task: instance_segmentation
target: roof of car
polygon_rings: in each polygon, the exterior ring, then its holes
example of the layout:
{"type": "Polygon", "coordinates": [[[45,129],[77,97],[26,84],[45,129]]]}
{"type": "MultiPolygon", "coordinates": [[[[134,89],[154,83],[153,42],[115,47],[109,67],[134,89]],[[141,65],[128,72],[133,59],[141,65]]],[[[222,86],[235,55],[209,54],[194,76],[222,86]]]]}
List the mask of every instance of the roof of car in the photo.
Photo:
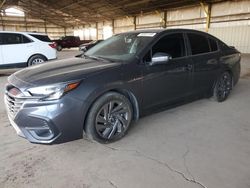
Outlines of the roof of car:
{"type": "Polygon", "coordinates": [[[11,31],[0,31],[0,33],[9,33],[22,34],[26,34],[39,35],[47,35],[47,34],[35,32],[25,32],[11,31]]]}
{"type": "Polygon", "coordinates": [[[205,33],[199,30],[190,29],[174,28],[169,28],[167,29],[149,29],[137,30],[126,32],[124,33],[158,33],[171,31],[172,32],[196,32],[205,33]]]}

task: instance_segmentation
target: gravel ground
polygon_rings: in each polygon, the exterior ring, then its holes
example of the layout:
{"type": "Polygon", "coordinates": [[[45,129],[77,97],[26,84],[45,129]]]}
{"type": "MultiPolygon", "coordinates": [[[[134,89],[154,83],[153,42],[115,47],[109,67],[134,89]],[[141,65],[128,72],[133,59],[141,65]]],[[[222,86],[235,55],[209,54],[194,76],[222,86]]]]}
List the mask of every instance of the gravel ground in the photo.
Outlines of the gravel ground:
{"type": "MultiPolygon", "coordinates": [[[[179,188],[207,187],[216,188],[250,188],[250,120],[249,116],[250,92],[250,55],[244,55],[242,65],[242,77],[226,102],[218,103],[210,99],[202,99],[176,108],[151,115],[143,118],[137,123],[132,126],[127,136],[115,143],[107,145],[93,143],[83,139],[62,144],[49,146],[32,144],[22,138],[18,137],[8,122],[3,102],[4,86],[7,76],[0,77],[1,96],[0,107],[0,187],[20,188],[49,187],[69,188],[67,187],[92,188],[98,187],[103,188],[110,187],[129,188],[127,187],[140,188],[164,187],[179,188]]],[[[60,52],[60,56],[67,57],[77,54],[73,49],[60,52]]]]}

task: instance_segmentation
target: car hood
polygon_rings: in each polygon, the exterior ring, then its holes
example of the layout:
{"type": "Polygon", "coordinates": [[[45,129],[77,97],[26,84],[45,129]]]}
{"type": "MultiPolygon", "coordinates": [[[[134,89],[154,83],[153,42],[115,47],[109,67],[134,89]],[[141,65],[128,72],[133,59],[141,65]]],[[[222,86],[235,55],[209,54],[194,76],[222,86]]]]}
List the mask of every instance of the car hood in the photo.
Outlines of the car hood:
{"type": "Polygon", "coordinates": [[[87,78],[88,76],[99,73],[103,71],[121,66],[121,63],[102,60],[89,59],[79,58],[70,58],[69,59],[53,61],[42,64],[29,67],[19,71],[15,73],[9,77],[9,82],[13,84],[31,86],[44,85],[74,80],[87,78]]]}

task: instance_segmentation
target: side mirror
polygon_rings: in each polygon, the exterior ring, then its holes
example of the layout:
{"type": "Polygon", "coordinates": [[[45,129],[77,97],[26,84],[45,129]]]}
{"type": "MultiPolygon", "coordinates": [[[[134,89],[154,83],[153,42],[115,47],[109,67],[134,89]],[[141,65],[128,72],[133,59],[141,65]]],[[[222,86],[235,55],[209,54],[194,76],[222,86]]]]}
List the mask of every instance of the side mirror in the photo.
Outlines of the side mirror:
{"type": "Polygon", "coordinates": [[[81,50],[84,54],[87,50],[86,47],[80,47],[80,52],[81,50]]]}
{"type": "Polygon", "coordinates": [[[151,61],[150,65],[162,64],[165,64],[171,59],[173,58],[168,54],[166,53],[157,52],[159,53],[155,53],[152,58],[152,63],[151,61]]]}

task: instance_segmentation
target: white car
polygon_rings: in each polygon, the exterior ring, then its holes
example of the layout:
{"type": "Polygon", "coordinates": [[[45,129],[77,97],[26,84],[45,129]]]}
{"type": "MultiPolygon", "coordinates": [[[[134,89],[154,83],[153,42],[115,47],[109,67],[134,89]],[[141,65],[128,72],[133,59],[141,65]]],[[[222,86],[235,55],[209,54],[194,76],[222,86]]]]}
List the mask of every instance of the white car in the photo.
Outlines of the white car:
{"type": "Polygon", "coordinates": [[[0,31],[0,68],[23,67],[29,66],[42,63],[48,60],[57,59],[56,44],[51,41],[47,35],[38,33],[18,32],[4,31],[0,31]]]}

